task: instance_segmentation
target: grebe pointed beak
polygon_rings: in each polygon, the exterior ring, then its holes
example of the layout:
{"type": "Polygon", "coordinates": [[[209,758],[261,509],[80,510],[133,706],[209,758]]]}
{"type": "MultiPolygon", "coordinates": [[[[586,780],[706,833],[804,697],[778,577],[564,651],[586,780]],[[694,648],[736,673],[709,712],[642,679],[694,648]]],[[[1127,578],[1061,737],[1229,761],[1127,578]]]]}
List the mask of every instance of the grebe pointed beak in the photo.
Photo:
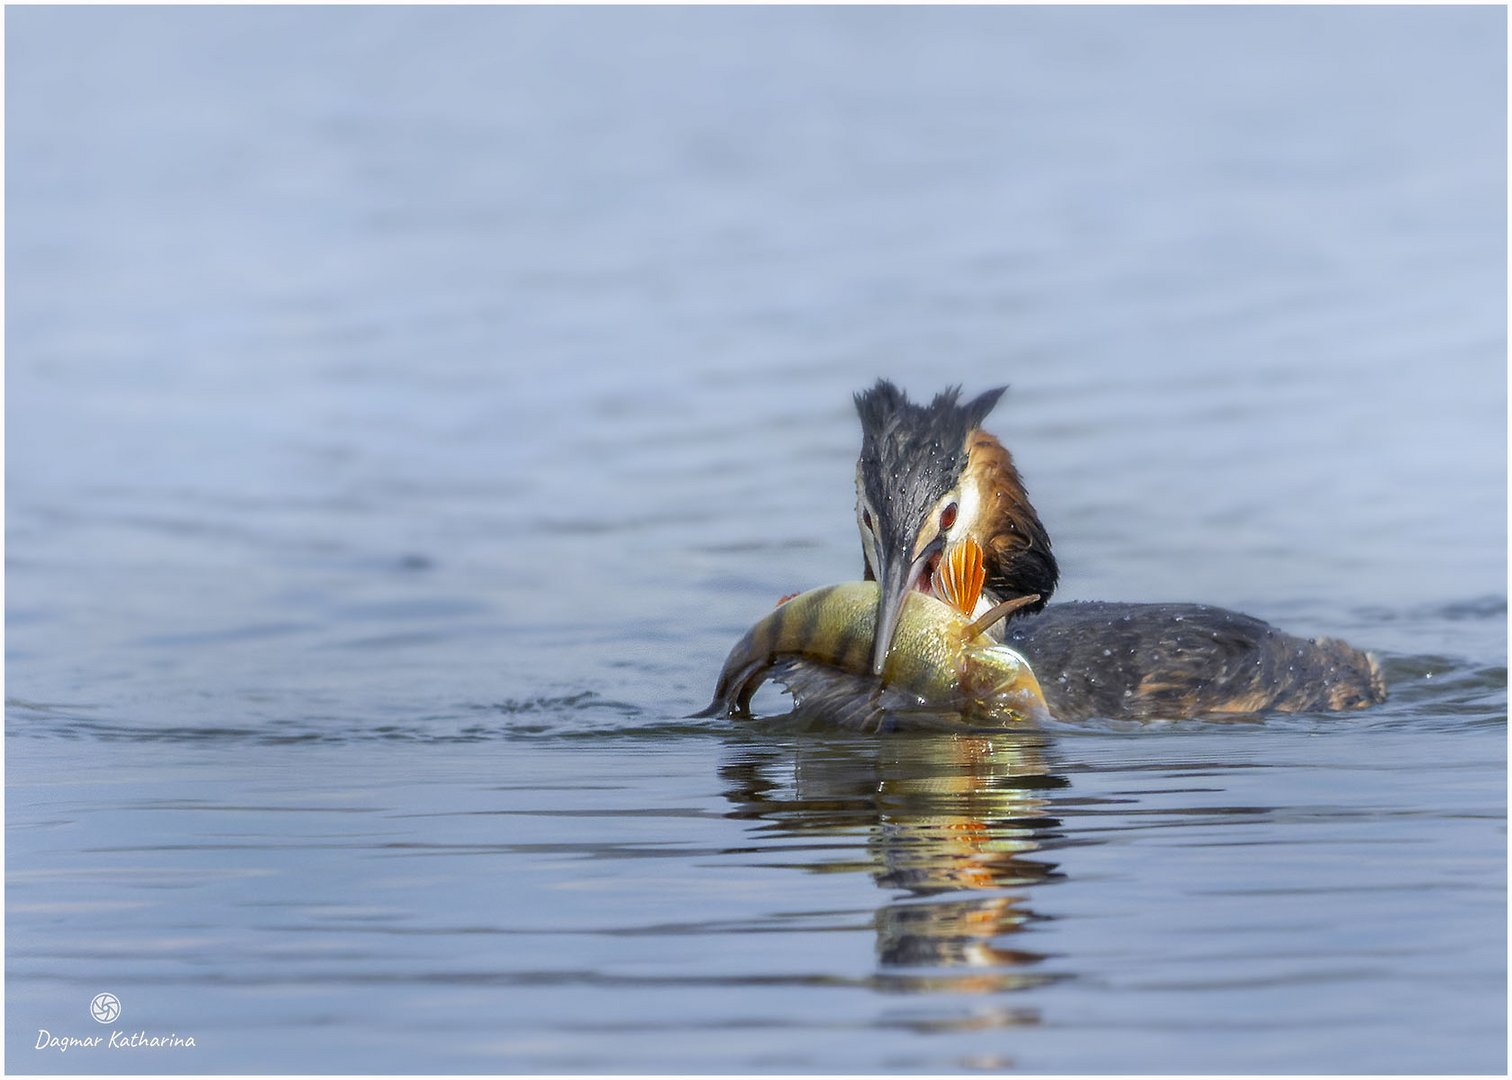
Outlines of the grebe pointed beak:
{"type": "Polygon", "coordinates": [[[878,600],[871,667],[874,675],[881,676],[895,636],[908,593],[916,588],[922,577],[927,574],[932,558],[942,547],[942,540],[938,537],[914,558],[907,558],[913,544],[891,546],[883,545],[881,553],[881,572],[878,576],[878,600]]]}

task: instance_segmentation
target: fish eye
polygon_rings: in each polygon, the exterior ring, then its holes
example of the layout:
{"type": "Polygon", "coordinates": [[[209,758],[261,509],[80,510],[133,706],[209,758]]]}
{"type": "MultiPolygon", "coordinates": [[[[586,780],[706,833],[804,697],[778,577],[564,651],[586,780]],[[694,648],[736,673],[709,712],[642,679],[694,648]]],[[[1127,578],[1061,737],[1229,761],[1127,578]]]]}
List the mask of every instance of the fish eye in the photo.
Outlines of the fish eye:
{"type": "Polygon", "coordinates": [[[939,520],[939,527],[942,532],[947,531],[952,527],[956,520],[958,511],[958,505],[954,501],[945,506],[941,512],[939,520]]]}

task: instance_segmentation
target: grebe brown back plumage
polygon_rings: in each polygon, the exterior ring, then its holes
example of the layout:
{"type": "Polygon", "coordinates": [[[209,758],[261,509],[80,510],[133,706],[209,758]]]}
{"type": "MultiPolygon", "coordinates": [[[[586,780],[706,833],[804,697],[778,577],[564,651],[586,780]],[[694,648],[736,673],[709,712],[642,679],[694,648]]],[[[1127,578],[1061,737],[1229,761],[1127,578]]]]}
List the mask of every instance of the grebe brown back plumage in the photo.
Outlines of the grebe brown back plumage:
{"type": "Polygon", "coordinates": [[[1361,708],[1385,700],[1385,684],[1374,658],[1339,641],[1300,639],[1250,616],[1207,605],[1089,602],[1046,605],[1059,581],[1048,534],[1033,507],[1009,451],[980,425],[1004,391],[1000,387],[962,403],[958,389],[946,390],[927,405],[913,403],[891,382],[883,380],[855,397],[864,435],[857,470],[857,516],[868,578],[881,584],[873,667],[880,671],[906,591],[930,591],[933,571],[946,548],[970,536],[982,546],[987,575],[984,604],[1037,593],[1040,599],[1009,619],[1005,639],[1027,657],[1037,673],[1052,715],[1067,720],[1087,718],[1174,719],[1205,715],[1361,708]]]}

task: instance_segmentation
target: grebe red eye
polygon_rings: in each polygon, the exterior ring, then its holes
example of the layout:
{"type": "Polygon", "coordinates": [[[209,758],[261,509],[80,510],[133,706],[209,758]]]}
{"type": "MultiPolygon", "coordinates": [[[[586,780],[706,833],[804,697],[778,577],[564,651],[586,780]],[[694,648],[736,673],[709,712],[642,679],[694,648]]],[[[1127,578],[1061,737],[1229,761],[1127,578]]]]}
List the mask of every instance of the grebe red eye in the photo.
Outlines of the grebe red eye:
{"type": "Polygon", "coordinates": [[[941,532],[948,531],[955,523],[958,511],[958,505],[953,502],[946,505],[940,515],[939,524],[941,532]]]}
{"type": "Polygon", "coordinates": [[[872,517],[869,511],[863,511],[863,516],[862,518],[864,526],[869,530],[873,528],[873,522],[872,517]]]}

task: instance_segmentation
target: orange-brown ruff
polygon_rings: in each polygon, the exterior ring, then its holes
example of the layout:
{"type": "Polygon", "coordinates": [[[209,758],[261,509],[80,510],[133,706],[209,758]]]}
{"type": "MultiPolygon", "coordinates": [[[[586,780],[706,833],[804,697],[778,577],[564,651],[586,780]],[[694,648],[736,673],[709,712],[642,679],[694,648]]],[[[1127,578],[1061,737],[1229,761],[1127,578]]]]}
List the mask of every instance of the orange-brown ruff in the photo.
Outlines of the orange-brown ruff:
{"type": "Polygon", "coordinates": [[[994,437],[978,428],[967,435],[967,462],[964,483],[973,486],[979,494],[982,521],[971,533],[981,544],[988,573],[987,588],[1001,598],[1038,593],[1042,600],[1027,609],[1034,612],[1043,607],[1058,583],[1058,571],[1046,531],[1033,508],[1008,450],[994,437]]]}
{"type": "Polygon", "coordinates": [[[1362,708],[1385,700],[1385,683],[1374,658],[1338,640],[1295,638],[1252,616],[1205,605],[1080,602],[1046,605],[1059,580],[1048,534],[1033,507],[1009,452],[979,425],[1003,391],[999,388],[962,403],[958,390],[946,390],[927,405],[913,403],[892,383],[882,380],[856,398],[864,433],[857,477],[858,512],[868,576],[899,592],[930,588],[930,570],[949,546],[970,536],[984,549],[988,603],[1036,593],[1042,600],[1009,618],[1004,639],[1030,659],[1052,714],[1066,720],[1094,717],[1145,719],[1362,708]]]}

